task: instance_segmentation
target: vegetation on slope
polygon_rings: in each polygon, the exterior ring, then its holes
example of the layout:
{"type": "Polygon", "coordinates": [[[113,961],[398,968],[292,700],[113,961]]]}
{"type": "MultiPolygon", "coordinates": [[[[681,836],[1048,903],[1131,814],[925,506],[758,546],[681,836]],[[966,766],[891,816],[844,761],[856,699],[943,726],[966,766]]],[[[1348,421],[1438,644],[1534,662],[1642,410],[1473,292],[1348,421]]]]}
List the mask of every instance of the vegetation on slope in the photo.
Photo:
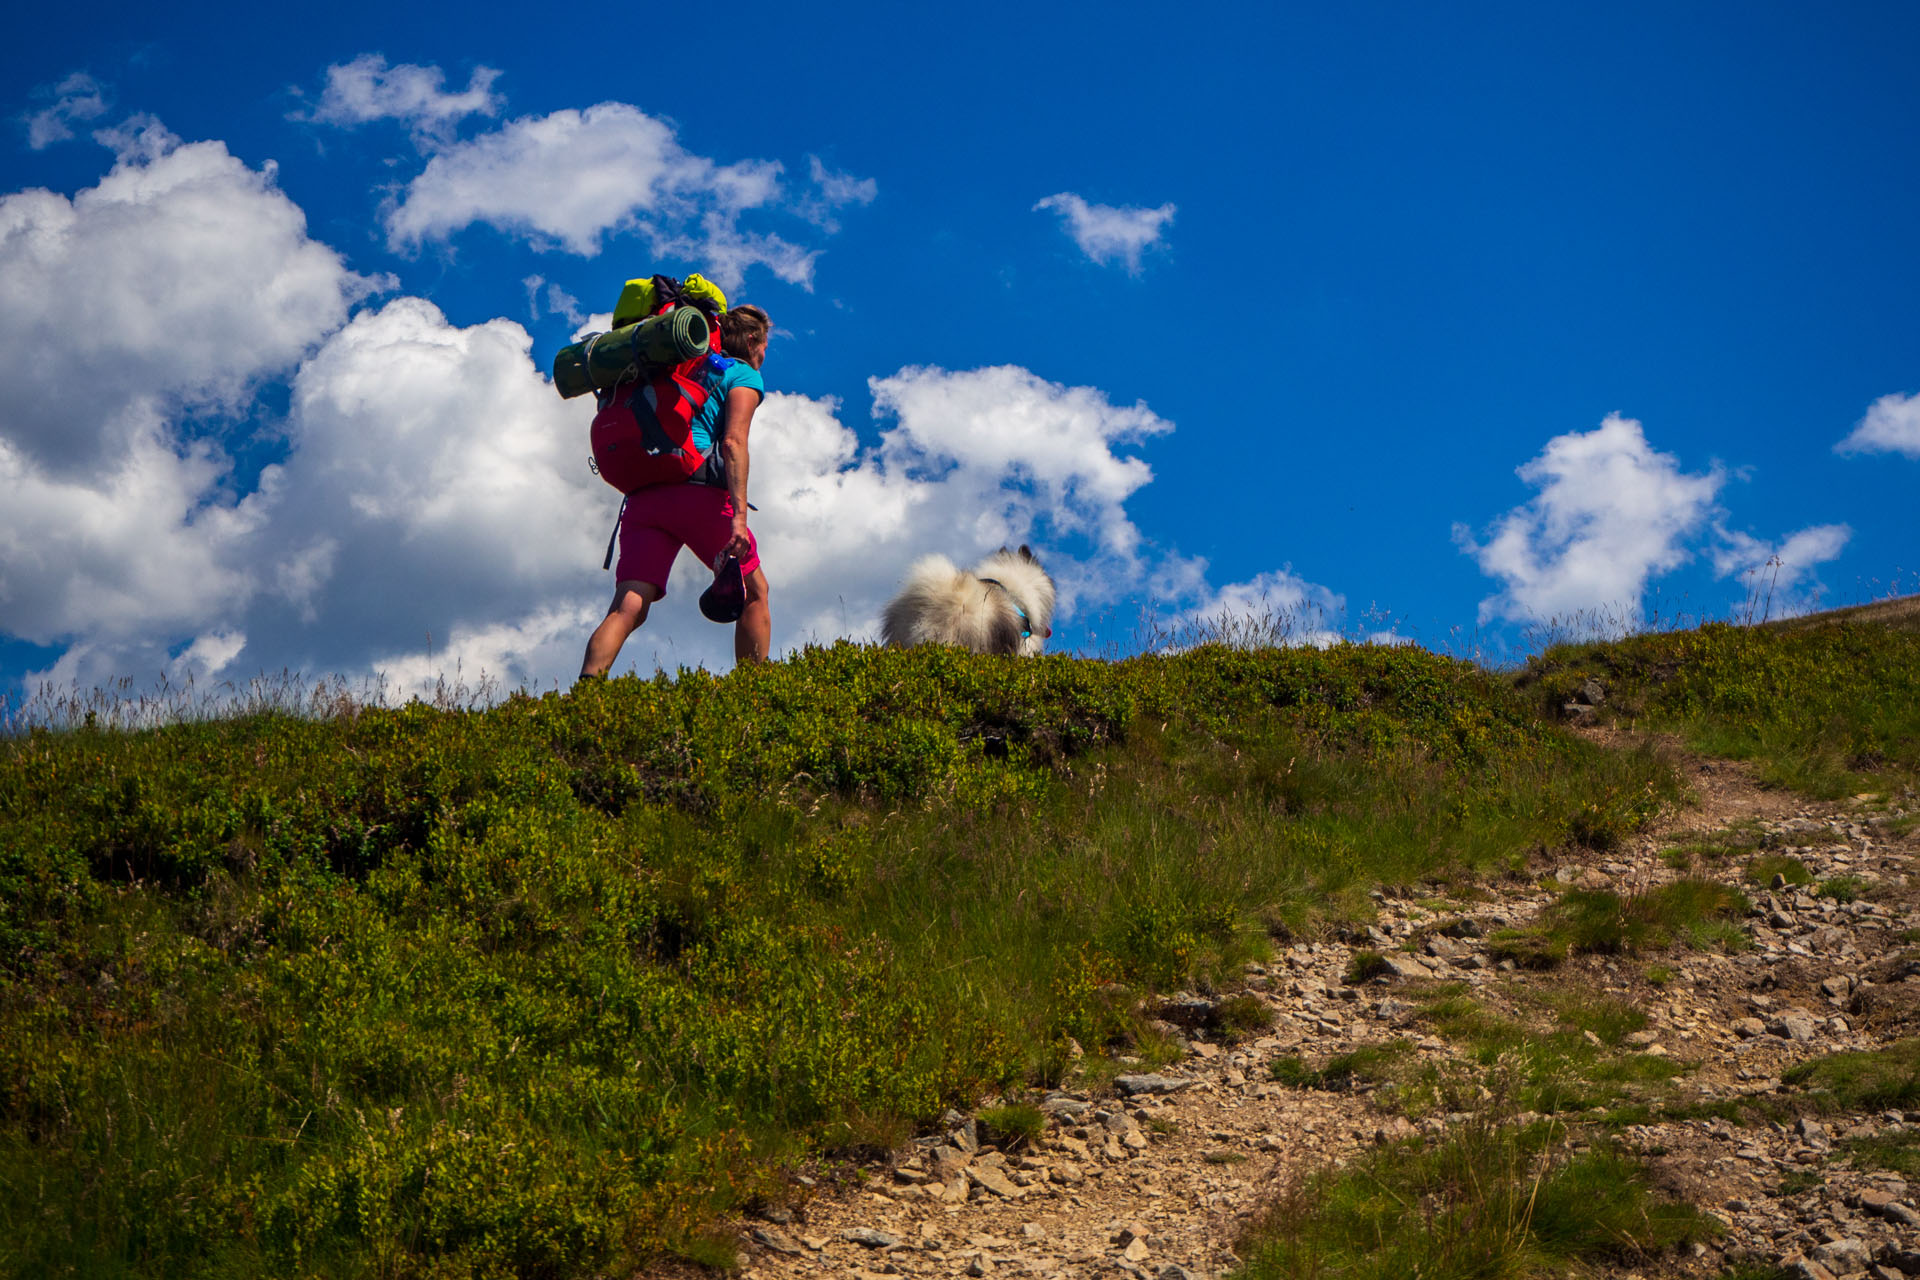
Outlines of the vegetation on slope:
{"type": "Polygon", "coordinates": [[[674,1253],[703,1258],[712,1216],[751,1199],[788,1196],[792,1163],[901,1136],[948,1105],[1061,1077],[1077,1042],[1094,1058],[1132,1044],[1140,990],[1211,982],[1283,929],[1363,908],[1374,884],[1473,875],[1562,842],[1615,840],[1672,795],[1672,774],[1651,754],[1603,752],[1550,726],[1486,672],[1414,649],[1210,650],[1110,664],[836,647],[728,676],[618,680],[476,713],[364,709],[321,719],[262,714],[141,732],[37,732],[0,744],[0,1256],[18,1274],[570,1275],[674,1253]]]}
{"type": "Polygon", "coordinates": [[[1571,1265],[1630,1262],[1711,1234],[1710,1224],[1696,1209],[1660,1197],[1650,1188],[1643,1165],[1605,1141],[1571,1151],[1562,1125],[1544,1122],[1523,1126],[1465,1126],[1438,1144],[1400,1143],[1362,1157],[1349,1168],[1321,1172],[1279,1196],[1242,1234],[1243,1280],[1401,1280],[1405,1277],[1513,1277],[1561,1273],[1571,1265]]]}
{"type": "Polygon", "coordinates": [[[1713,624],[1692,631],[1646,634],[1614,642],[1555,646],[1531,662],[1519,683],[1545,712],[1560,707],[1589,679],[1598,678],[1608,693],[1601,713],[1648,728],[1676,731],[1702,753],[1754,761],[1764,781],[1831,799],[1867,789],[1920,784],[1920,611],[1908,611],[1884,620],[1858,621],[1846,614],[1755,628],[1713,624]]]}

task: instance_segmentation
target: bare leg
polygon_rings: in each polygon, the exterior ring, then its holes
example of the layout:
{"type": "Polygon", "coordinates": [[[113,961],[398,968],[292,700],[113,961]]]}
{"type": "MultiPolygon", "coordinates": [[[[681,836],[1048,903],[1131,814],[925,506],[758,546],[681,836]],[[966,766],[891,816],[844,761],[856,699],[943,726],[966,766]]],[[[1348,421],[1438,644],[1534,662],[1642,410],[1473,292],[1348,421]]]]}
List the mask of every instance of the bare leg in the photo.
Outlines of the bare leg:
{"type": "Polygon", "coordinates": [[[625,642],[645,621],[651,603],[662,596],[661,588],[646,582],[626,580],[617,583],[614,598],[605,617],[592,634],[587,644],[581,673],[583,677],[603,676],[609,671],[625,642]]]}
{"type": "Polygon", "coordinates": [[[744,610],[736,625],[735,644],[736,664],[764,661],[769,653],[771,627],[768,586],[763,569],[757,568],[745,581],[746,601],[744,610]]]}

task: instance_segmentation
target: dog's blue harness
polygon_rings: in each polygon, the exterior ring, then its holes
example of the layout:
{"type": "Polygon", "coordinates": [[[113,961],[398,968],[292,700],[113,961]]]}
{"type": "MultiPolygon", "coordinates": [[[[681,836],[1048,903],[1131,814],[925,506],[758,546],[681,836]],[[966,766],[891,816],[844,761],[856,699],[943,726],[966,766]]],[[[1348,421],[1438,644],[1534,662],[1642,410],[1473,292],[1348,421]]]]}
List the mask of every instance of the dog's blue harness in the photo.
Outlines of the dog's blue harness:
{"type": "Polygon", "coordinates": [[[979,578],[981,582],[999,588],[1007,597],[1014,610],[1021,620],[1022,624],[1021,639],[1032,638],[1033,633],[1027,613],[1019,601],[1005,585],[997,580],[989,578],[979,578]]]}

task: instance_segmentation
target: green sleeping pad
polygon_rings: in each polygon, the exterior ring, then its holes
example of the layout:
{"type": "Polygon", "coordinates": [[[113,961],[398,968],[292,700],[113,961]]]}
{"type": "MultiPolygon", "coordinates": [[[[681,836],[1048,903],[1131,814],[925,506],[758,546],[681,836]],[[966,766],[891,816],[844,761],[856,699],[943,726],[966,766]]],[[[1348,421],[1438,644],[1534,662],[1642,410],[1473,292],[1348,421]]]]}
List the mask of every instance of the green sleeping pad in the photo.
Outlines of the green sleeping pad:
{"type": "Polygon", "coordinates": [[[551,376],[561,398],[572,398],[592,391],[606,389],[644,369],[670,367],[709,351],[711,328],[708,318],[698,307],[682,305],[660,315],[605,333],[596,334],[562,349],[555,357],[551,376]]]}

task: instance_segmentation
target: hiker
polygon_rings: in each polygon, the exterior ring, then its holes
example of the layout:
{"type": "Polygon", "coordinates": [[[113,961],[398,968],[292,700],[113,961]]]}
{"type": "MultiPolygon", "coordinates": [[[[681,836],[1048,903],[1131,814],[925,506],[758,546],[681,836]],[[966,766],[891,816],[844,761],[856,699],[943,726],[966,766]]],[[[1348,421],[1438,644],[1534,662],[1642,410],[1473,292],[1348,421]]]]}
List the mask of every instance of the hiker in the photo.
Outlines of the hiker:
{"type": "Polygon", "coordinates": [[[693,420],[693,447],[718,462],[688,481],[639,489],[627,496],[619,522],[615,593],[608,611],[587,642],[581,676],[598,677],[607,674],[626,640],[645,621],[652,603],[664,598],[672,563],[683,544],[716,571],[716,583],[701,600],[707,616],[735,616],[735,662],[763,661],[768,655],[771,629],[768,587],[748,520],[749,431],[765,389],[761,374],[771,328],[766,312],[747,304],[727,310],[719,319],[723,357],[708,373],[709,394],[693,420]],[[717,470],[717,483],[706,479],[717,470]]]}

